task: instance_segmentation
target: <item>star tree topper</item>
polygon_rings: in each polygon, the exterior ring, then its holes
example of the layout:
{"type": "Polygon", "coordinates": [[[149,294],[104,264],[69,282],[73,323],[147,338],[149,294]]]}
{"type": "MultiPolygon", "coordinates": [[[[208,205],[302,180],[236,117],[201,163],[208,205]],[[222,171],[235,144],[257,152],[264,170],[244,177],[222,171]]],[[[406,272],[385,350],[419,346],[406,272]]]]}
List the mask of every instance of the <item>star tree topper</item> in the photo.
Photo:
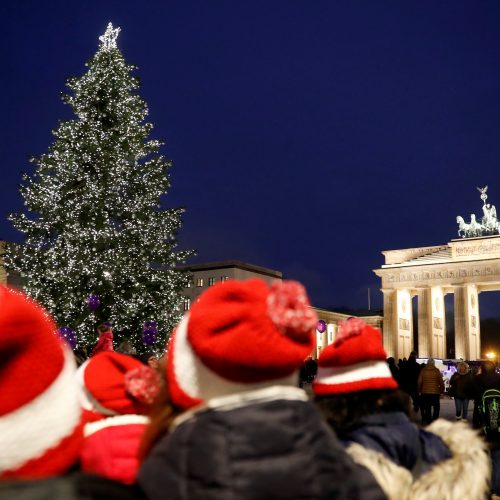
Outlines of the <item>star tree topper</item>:
{"type": "Polygon", "coordinates": [[[99,37],[101,44],[101,49],[107,51],[117,48],[117,44],[116,42],[118,35],[121,30],[118,26],[115,30],[114,30],[111,21],[107,26],[106,32],[103,35],[99,37]]]}

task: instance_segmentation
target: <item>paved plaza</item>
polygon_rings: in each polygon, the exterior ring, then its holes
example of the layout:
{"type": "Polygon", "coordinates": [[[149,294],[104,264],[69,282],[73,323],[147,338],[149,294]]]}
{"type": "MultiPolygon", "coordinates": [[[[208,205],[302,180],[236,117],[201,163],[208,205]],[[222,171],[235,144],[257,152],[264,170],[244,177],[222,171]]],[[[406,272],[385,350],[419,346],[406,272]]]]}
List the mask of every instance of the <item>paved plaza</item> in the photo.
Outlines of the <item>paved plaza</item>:
{"type": "MultiPolygon", "coordinates": [[[[455,404],[453,399],[447,396],[443,396],[441,399],[440,417],[452,421],[456,421],[455,414],[455,404]]],[[[470,401],[468,411],[468,420],[471,424],[472,418],[474,405],[473,401],[470,401]]]]}

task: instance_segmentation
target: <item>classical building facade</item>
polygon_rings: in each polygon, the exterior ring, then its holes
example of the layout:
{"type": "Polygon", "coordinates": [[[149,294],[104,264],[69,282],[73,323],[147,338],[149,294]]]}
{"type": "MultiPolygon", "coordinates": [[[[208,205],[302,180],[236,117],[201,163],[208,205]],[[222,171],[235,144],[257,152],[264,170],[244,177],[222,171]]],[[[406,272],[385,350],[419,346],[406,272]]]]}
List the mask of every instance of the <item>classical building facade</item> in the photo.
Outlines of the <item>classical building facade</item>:
{"type": "Polygon", "coordinates": [[[184,289],[183,294],[185,298],[183,306],[184,311],[189,310],[193,302],[209,287],[214,285],[219,282],[231,279],[244,280],[254,278],[260,278],[270,284],[277,279],[282,280],[282,272],[259,266],[239,261],[221,261],[189,265],[178,268],[189,270],[192,275],[192,279],[189,287],[184,289]]]}
{"type": "Polygon", "coordinates": [[[407,357],[412,350],[417,350],[419,357],[431,357],[442,358],[446,357],[446,322],[444,298],[446,294],[452,293],[454,297],[454,317],[455,357],[471,360],[481,358],[480,320],[478,294],[484,291],[500,290],[500,236],[471,237],[453,240],[446,245],[398,250],[384,251],[385,263],[373,272],[381,278],[384,301],[384,317],[383,324],[384,346],[389,355],[398,358],[407,357]],[[413,316],[412,299],[418,296],[418,345],[413,345],[413,316]]]}
{"type": "Polygon", "coordinates": [[[316,349],[313,355],[314,359],[318,357],[322,349],[335,341],[340,323],[352,317],[358,317],[367,323],[381,330],[383,327],[383,316],[375,314],[370,315],[346,314],[324,309],[313,307],[317,314],[319,320],[323,320],[326,324],[326,329],[322,332],[316,329],[316,349]]]}

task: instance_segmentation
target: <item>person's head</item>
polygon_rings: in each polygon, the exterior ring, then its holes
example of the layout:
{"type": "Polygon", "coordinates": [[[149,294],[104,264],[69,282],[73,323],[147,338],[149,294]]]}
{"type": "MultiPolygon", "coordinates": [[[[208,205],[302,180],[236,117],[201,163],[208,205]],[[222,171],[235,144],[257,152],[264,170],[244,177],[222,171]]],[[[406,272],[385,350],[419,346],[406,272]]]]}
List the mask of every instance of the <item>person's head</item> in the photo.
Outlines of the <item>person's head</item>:
{"type": "Polygon", "coordinates": [[[462,375],[468,374],[469,368],[468,364],[464,362],[460,362],[457,366],[457,372],[462,375]]]}
{"type": "Polygon", "coordinates": [[[481,371],[484,373],[494,373],[495,371],[495,365],[492,361],[486,360],[488,361],[484,361],[481,365],[481,371]]]}
{"type": "Polygon", "coordinates": [[[152,351],[148,351],[138,356],[138,358],[143,364],[147,365],[152,368],[158,370],[160,366],[160,363],[157,354],[152,351]]]}
{"type": "Polygon", "coordinates": [[[429,358],[426,363],[427,367],[428,366],[434,367],[435,365],[435,360],[433,358],[429,358]]]}
{"type": "Polygon", "coordinates": [[[181,321],[174,333],[167,355],[167,380],[170,396],[175,405],[186,408],[200,404],[203,400],[266,387],[273,385],[297,386],[299,369],[314,347],[314,331],[318,318],[310,305],[304,288],[299,283],[290,281],[276,281],[270,286],[259,278],[245,281],[230,280],[211,287],[204,292],[181,321]]]}
{"type": "Polygon", "coordinates": [[[369,390],[343,393],[328,395],[321,395],[315,396],[315,403],[325,419],[335,431],[337,435],[341,438],[352,429],[358,427],[364,418],[370,415],[381,413],[402,412],[413,419],[410,396],[404,391],[397,389],[389,389],[387,390],[369,390]]]}
{"type": "Polygon", "coordinates": [[[116,350],[116,352],[118,352],[122,354],[132,355],[136,355],[136,350],[131,341],[127,339],[126,339],[121,342],[116,350]]]}
{"type": "Polygon", "coordinates": [[[84,410],[106,416],[133,414],[147,414],[160,389],[160,380],[157,372],[144,365],[134,357],[109,351],[99,353],[91,358],[78,369],[77,378],[81,387],[81,402],[84,410]]]}
{"type": "Polygon", "coordinates": [[[0,285],[0,478],[33,479],[63,474],[77,462],[82,442],[82,432],[81,411],[74,377],[75,363],[73,353],[57,334],[56,325],[45,310],[18,291],[0,285]]]}
{"type": "Polygon", "coordinates": [[[110,322],[105,322],[98,325],[97,330],[99,334],[108,333],[112,333],[112,323],[110,322]]]}
{"type": "Polygon", "coordinates": [[[393,357],[389,357],[388,359],[387,357],[387,362],[390,367],[395,366],[396,362],[395,364],[395,358],[393,357]]]}
{"type": "Polygon", "coordinates": [[[405,407],[407,401],[401,403],[401,396],[395,392],[398,386],[392,375],[386,360],[386,354],[384,350],[380,331],[358,319],[354,319],[341,324],[337,339],[322,351],[318,360],[318,373],[313,388],[316,400],[323,411],[333,415],[327,417],[332,423],[335,418],[333,414],[339,414],[335,424],[336,429],[348,424],[349,419],[359,420],[364,415],[380,411],[394,411],[394,407],[405,407]],[[387,403],[386,400],[399,401],[397,405],[393,403],[387,403]]]}

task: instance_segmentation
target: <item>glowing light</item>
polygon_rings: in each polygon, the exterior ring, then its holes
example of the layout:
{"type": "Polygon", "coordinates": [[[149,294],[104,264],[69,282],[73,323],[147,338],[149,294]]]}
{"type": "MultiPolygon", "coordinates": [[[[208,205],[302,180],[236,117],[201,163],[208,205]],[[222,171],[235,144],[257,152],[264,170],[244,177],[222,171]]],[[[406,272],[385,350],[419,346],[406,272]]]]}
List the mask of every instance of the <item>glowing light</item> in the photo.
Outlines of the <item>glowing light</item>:
{"type": "Polygon", "coordinates": [[[116,41],[120,31],[122,29],[118,27],[114,30],[111,21],[107,26],[106,32],[99,37],[101,44],[101,49],[107,51],[117,48],[117,44],[116,41]]]}

